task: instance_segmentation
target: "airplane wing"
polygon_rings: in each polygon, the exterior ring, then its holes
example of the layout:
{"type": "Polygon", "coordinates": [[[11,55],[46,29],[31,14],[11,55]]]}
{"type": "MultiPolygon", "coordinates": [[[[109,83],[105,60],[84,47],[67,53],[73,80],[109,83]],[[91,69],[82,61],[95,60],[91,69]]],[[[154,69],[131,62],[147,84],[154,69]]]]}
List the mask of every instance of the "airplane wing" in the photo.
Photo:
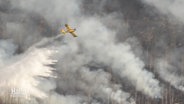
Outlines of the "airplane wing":
{"type": "Polygon", "coordinates": [[[77,35],[73,32],[71,32],[71,33],[73,37],[77,37],[77,35]]]}

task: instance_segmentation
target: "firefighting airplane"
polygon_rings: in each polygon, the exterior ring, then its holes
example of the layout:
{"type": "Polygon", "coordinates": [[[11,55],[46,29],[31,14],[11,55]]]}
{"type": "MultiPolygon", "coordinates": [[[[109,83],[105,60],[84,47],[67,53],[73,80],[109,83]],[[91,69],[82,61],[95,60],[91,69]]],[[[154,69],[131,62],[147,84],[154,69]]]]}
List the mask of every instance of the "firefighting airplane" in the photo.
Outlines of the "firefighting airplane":
{"type": "Polygon", "coordinates": [[[77,35],[75,33],[76,29],[72,29],[68,24],[65,24],[66,30],[62,29],[61,30],[60,32],[64,34],[65,36],[66,33],[70,33],[73,37],[77,37],[77,35]]]}

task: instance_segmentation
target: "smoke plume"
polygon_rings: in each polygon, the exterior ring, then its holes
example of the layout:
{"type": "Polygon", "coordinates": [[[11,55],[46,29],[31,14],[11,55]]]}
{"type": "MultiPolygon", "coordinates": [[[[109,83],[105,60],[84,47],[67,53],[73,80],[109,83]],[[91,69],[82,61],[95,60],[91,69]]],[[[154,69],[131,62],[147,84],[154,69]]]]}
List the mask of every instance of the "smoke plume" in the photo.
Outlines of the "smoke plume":
{"type": "Polygon", "coordinates": [[[183,22],[183,15],[182,11],[183,5],[183,1],[162,1],[144,0],[140,1],[136,0],[124,0],[120,1],[116,0],[112,1],[108,0],[104,0],[100,1],[96,0],[45,0],[19,0],[15,1],[7,0],[0,0],[0,59],[1,73],[0,88],[4,90],[0,94],[2,101],[7,94],[12,97],[17,97],[16,92],[19,92],[19,98],[23,98],[25,101],[38,104],[88,104],[86,103],[95,104],[122,104],[144,104],[139,101],[139,94],[146,99],[150,99],[155,101],[165,99],[164,89],[168,84],[174,87],[172,90],[183,90],[183,71],[182,66],[183,58],[181,57],[183,50],[183,29],[182,31],[183,23],[179,23],[178,20],[183,22]],[[58,32],[63,28],[66,23],[76,30],[77,38],[73,38],[70,34],[63,35],[58,32]]]}

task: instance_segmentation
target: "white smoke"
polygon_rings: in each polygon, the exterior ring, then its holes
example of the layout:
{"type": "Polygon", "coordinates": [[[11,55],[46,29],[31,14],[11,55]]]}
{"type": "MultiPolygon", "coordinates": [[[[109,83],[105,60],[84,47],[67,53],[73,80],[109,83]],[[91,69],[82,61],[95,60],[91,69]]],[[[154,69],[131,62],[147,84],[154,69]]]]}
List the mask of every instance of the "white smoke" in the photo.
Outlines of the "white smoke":
{"type": "Polygon", "coordinates": [[[183,12],[184,6],[184,1],[182,0],[141,0],[150,5],[151,5],[155,6],[158,10],[165,14],[169,15],[171,17],[175,17],[175,20],[178,20],[184,22],[184,10],[183,12]]]}
{"type": "MultiPolygon", "coordinates": [[[[80,68],[80,65],[83,65],[90,64],[90,62],[93,62],[97,64],[101,64],[103,66],[107,66],[112,68],[112,72],[119,76],[123,79],[125,77],[129,79],[131,83],[135,86],[137,90],[141,91],[146,94],[152,97],[161,97],[161,89],[159,86],[159,82],[155,79],[153,74],[149,72],[144,69],[144,63],[137,57],[131,52],[131,46],[125,43],[123,44],[120,43],[118,44],[115,43],[115,32],[109,30],[100,23],[97,18],[91,18],[89,19],[82,20],[77,32],[80,33],[80,38],[76,39],[75,41],[73,40],[67,40],[69,49],[64,49],[62,50],[67,50],[65,54],[70,54],[69,57],[71,57],[73,60],[65,58],[63,59],[71,60],[69,65],[68,67],[73,69],[80,68]],[[73,62],[75,66],[72,68],[72,64],[73,62]]],[[[63,67],[65,66],[66,67],[65,63],[63,67]]]]}
{"type": "Polygon", "coordinates": [[[83,96],[76,96],[68,95],[66,96],[60,95],[56,93],[51,93],[53,94],[49,94],[51,95],[48,101],[47,99],[44,103],[45,104],[54,104],[52,103],[57,104],[82,104],[80,103],[84,104],[84,100],[83,99],[82,100],[83,96]]]}
{"type": "MultiPolygon", "coordinates": [[[[161,78],[168,82],[177,89],[184,91],[183,83],[184,81],[184,77],[182,73],[179,73],[183,71],[182,64],[182,59],[183,49],[178,47],[176,48],[170,47],[174,49],[164,50],[167,51],[164,56],[165,57],[160,57],[156,60],[155,61],[155,65],[157,70],[156,70],[159,74],[161,78]]],[[[144,2],[157,8],[159,12],[167,15],[168,17],[173,19],[174,21],[175,19],[175,24],[179,24],[179,23],[183,25],[184,21],[184,10],[183,12],[184,6],[184,1],[182,0],[174,0],[176,1],[168,0],[160,0],[162,1],[156,0],[141,0],[144,2]]],[[[177,37],[172,39],[177,42],[177,39],[180,34],[173,33],[172,36],[177,37]]],[[[159,45],[161,45],[165,48],[166,47],[166,43],[162,43],[159,45]]],[[[182,25],[181,28],[183,28],[182,25]]],[[[166,33],[165,35],[167,35],[166,33]]]]}
{"type": "MultiPolygon", "coordinates": [[[[109,28],[103,24],[106,21],[114,20],[116,16],[110,16],[117,13],[103,16],[97,16],[87,17],[82,12],[81,6],[82,0],[51,0],[39,0],[41,1],[31,0],[28,1],[23,0],[11,1],[13,8],[18,8],[38,13],[42,15],[54,26],[58,24],[63,26],[66,22],[77,28],[77,32],[78,38],[74,38],[67,34],[64,39],[65,43],[57,40],[48,41],[53,38],[50,38],[45,40],[52,43],[48,45],[52,44],[55,49],[58,49],[58,53],[53,55],[58,62],[55,66],[58,77],[55,84],[55,80],[47,79],[35,79],[35,76],[48,77],[52,76],[51,68],[44,64],[52,64],[54,60],[47,58],[52,55],[48,47],[42,48],[36,48],[34,45],[21,55],[15,56],[9,64],[5,64],[2,68],[2,76],[6,75],[7,82],[12,86],[26,89],[30,89],[29,94],[34,97],[43,98],[48,97],[46,101],[42,103],[55,104],[65,103],[78,104],[90,102],[96,104],[112,102],[118,103],[133,104],[135,103],[134,99],[130,97],[131,95],[127,92],[123,90],[122,83],[113,81],[110,79],[118,77],[120,80],[127,79],[129,84],[135,87],[137,91],[140,91],[144,94],[154,98],[157,97],[161,97],[162,88],[159,85],[159,81],[155,78],[153,74],[145,69],[144,62],[134,54],[129,44],[125,42],[123,43],[117,43],[116,36],[118,30],[109,28]],[[20,83],[13,83],[17,81],[20,83]]],[[[123,35],[127,33],[127,28],[121,30],[123,35]]],[[[117,25],[121,26],[125,24],[124,23],[117,25]]],[[[31,37],[31,33],[26,33],[31,37]]],[[[3,83],[2,87],[6,87],[3,83]]],[[[3,76],[1,80],[5,79],[3,76]]]]}
{"type": "Polygon", "coordinates": [[[168,82],[177,89],[182,90],[180,91],[184,91],[184,76],[180,76],[173,70],[175,69],[172,65],[168,64],[169,63],[165,60],[159,59],[161,60],[157,60],[158,64],[157,62],[157,70],[162,78],[166,81],[168,82]]]}
{"type": "Polygon", "coordinates": [[[38,0],[40,1],[35,0],[31,0],[27,1],[23,0],[19,0],[15,1],[11,1],[12,6],[16,8],[16,7],[20,8],[24,10],[32,11],[40,14],[44,16],[50,24],[54,26],[53,24],[59,24],[59,25],[63,24],[68,23],[69,20],[75,18],[77,14],[78,16],[80,13],[80,6],[82,1],[80,0],[61,0],[63,1],[59,0],[38,0]]]}

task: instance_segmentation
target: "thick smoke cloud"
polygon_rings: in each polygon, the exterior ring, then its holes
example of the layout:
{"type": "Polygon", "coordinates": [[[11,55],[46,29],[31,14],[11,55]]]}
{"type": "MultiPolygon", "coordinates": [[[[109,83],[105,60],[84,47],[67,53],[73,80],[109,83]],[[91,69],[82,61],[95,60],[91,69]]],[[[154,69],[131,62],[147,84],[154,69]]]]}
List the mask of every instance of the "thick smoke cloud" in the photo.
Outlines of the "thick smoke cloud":
{"type": "MultiPolygon", "coordinates": [[[[164,53],[165,55],[156,59],[154,63],[155,63],[155,67],[161,78],[168,82],[177,89],[184,91],[183,90],[183,54],[182,56],[183,50],[183,45],[182,41],[183,37],[183,31],[179,29],[179,30],[175,28],[170,28],[175,30],[172,30],[171,39],[173,40],[170,46],[164,41],[166,43],[160,43],[160,45],[164,50],[165,48],[164,53]],[[182,34],[178,33],[178,31],[182,31],[182,34]]],[[[142,0],[143,2],[153,6],[156,8],[159,13],[162,13],[168,17],[170,21],[169,22],[178,28],[183,28],[183,24],[184,20],[183,15],[183,9],[184,3],[182,0],[176,1],[170,1],[164,0],[160,1],[154,0],[142,0]]],[[[166,36],[169,34],[163,34],[166,36]]],[[[164,38],[167,39],[167,37],[164,38]]]]}
{"type": "MultiPolygon", "coordinates": [[[[31,96],[31,100],[35,103],[48,104],[57,104],[64,103],[79,104],[84,103],[98,104],[115,103],[119,104],[123,103],[128,104],[135,104],[136,100],[131,91],[126,90],[125,86],[130,87],[144,95],[153,98],[163,98],[160,78],[169,83],[177,89],[183,90],[183,75],[178,74],[182,68],[178,64],[182,64],[180,56],[182,52],[182,45],[181,43],[179,49],[171,47],[166,56],[163,55],[165,51],[165,47],[170,48],[169,44],[171,40],[169,38],[163,39],[166,37],[165,32],[158,34],[163,27],[162,23],[164,20],[160,19],[159,15],[155,15],[149,12],[150,8],[144,10],[148,5],[141,4],[141,1],[134,0],[130,1],[125,0],[117,1],[104,0],[100,1],[96,0],[92,1],[74,0],[51,0],[31,0],[27,1],[23,0],[12,1],[8,0],[0,0],[1,6],[0,11],[1,17],[0,21],[2,24],[0,28],[2,30],[0,36],[1,40],[0,51],[1,72],[2,80],[6,79],[10,86],[8,88],[6,84],[1,84],[2,88],[7,88],[11,89],[11,87],[27,89],[31,89],[27,93],[31,96]],[[66,22],[77,29],[76,33],[80,36],[78,38],[74,38],[70,35],[60,36],[59,31],[66,22]],[[155,78],[155,73],[147,67],[150,63],[148,55],[144,53],[148,53],[152,50],[155,58],[151,67],[154,68],[159,75],[159,78],[155,78]],[[155,35],[150,34],[145,36],[147,38],[142,38],[140,34],[146,34],[144,30],[147,30],[147,33],[153,30],[155,35]],[[149,14],[153,21],[162,21],[157,23],[148,21],[143,17],[149,14]],[[154,29],[158,23],[161,29],[154,29]],[[170,61],[166,61],[165,57],[170,56],[170,61]],[[54,59],[58,61],[55,65],[49,65],[54,63],[54,59]],[[158,41],[152,45],[149,41],[158,41]],[[53,78],[53,73],[57,75],[57,78],[53,78]],[[121,6],[126,3],[129,6],[121,6]],[[143,25],[139,25],[140,21],[143,25]],[[152,46],[153,49],[147,47],[152,46]],[[52,51],[57,50],[57,53],[52,51]],[[15,81],[20,82],[15,84],[15,81]]],[[[157,7],[162,13],[171,14],[182,21],[182,12],[176,12],[177,8],[174,7],[181,7],[177,1],[173,4],[169,1],[162,1],[158,3],[155,1],[149,1],[143,0],[157,7]],[[166,5],[171,5],[168,9],[166,5]]],[[[177,34],[176,38],[182,37],[182,34],[177,34]]],[[[172,37],[170,33],[168,37],[172,37]]]]}
{"type": "Polygon", "coordinates": [[[48,0],[39,0],[41,1],[31,0],[27,1],[21,0],[17,0],[19,1],[11,1],[11,4],[13,8],[21,8],[19,9],[35,12],[43,16],[50,24],[50,25],[54,26],[61,25],[61,23],[64,24],[70,22],[68,21],[74,18],[75,16],[80,14],[80,7],[81,1],[73,0],[68,1],[64,0],[56,0],[52,1],[48,0]]]}
{"type": "Polygon", "coordinates": [[[159,70],[159,73],[162,78],[166,81],[168,82],[177,89],[182,90],[180,91],[184,91],[184,87],[183,83],[184,79],[183,75],[178,74],[176,70],[177,70],[176,68],[169,64],[168,63],[166,60],[158,60],[159,63],[157,63],[157,70],[159,70]]]}
{"type": "Polygon", "coordinates": [[[163,1],[155,0],[141,0],[149,4],[154,6],[160,11],[163,13],[164,13],[170,16],[171,17],[175,17],[175,19],[183,22],[184,20],[184,14],[183,10],[184,2],[183,0],[172,1],[168,0],[161,0],[163,1]]]}
{"type": "MultiPolygon", "coordinates": [[[[18,79],[12,76],[8,79],[20,80],[20,78],[27,79],[26,86],[21,86],[26,82],[22,81],[18,81],[21,82],[16,86],[10,85],[16,87],[20,87],[32,89],[30,93],[31,96],[40,98],[47,97],[51,97],[52,100],[47,102],[39,101],[45,103],[52,103],[56,102],[60,103],[60,97],[67,100],[74,99],[71,103],[75,103],[83,101],[83,102],[87,102],[88,100],[93,103],[99,103],[111,101],[118,103],[124,102],[125,103],[134,103],[133,99],[127,101],[129,94],[121,90],[119,86],[116,91],[112,86],[118,86],[110,81],[110,77],[105,77],[111,75],[103,71],[98,75],[99,71],[94,72],[89,70],[89,68],[82,69],[85,61],[80,61],[74,63],[74,64],[78,65],[79,70],[79,74],[83,75],[86,78],[82,78],[73,82],[73,80],[76,78],[73,76],[80,77],[74,74],[77,74],[69,72],[76,68],[71,64],[73,63],[68,64],[55,64],[57,65],[56,69],[60,72],[60,69],[63,74],[63,69],[59,68],[66,68],[69,74],[67,75],[71,80],[68,81],[69,85],[67,83],[65,85],[64,77],[58,73],[58,77],[62,77],[57,83],[56,91],[51,91],[54,90],[54,85],[53,87],[46,83],[44,80],[40,82],[40,86],[38,86],[37,81],[34,77],[37,76],[46,77],[50,76],[50,70],[47,65],[45,68],[43,64],[51,64],[50,60],[46,60],[44,53],[42,53],[43,51],[48,52],[44,50],[38,51],[40,50],[36,48],[34,51],[35,46],[31,46],[34,47],[30,49],[26,48],[23,50],[29,49],[21,56],[22,58],[20,61],[15,59],[15,63],[19,62],[20,64],[11,65],[11,67],[19,69],[15,75],[19,75],[18,79]],[[76,89],[75,87],[79,88],[85,94],[76,93],[76,89]],[[100,80],[95,83],[96,76],[101,76],[103,80],[100,80]],[[87,86],[80,85],[81,83],[85,84],[85,82],[89,83],[94,86],[85,85],[87,86]],[[71,93],[69,89],[65,89],[65,86],[74,89],[71,93]],[[37,68],[44,70],[42,71],[36,71],[37,68]],[[29,71],[28,72],[24,71],[26,67],[29,71]],[[39,90],[36,86],[40,87],[43,90],[39,90]],[[91,97],[86,97],[86,96],[91,93],[91,97]],[[62,95],[66,92],[67,96],[62,95]],[[43,62],[41,61],[43,57],[43,62]],[[29,63],[34,62],[29,65],[29,63]],[[26,66],[22,66],[22,64],[25,65],[26,66]],[[97,74],[95,76],[92,74],[97,74]],[[33,85],[28,84],[32,83],[33,85]],[[25,78],[21,76],[27,77],[25,78]],[[48,74],[44,73],[47,72],[48,74]],[[18,67],[21,66],[21,68],[18,67]],[[97,100],[100,99],[100,101],[97,100]]],[[[49,1],[42,1],[39,3],[35,0],[26,2],[25,1],[11,2],[12,8],[18,8],[25,11],[31,11],[39,14],[45,17],[49,24],[54,24],[59,21],[59,22],[69,20],[74,24],[79,24],[76,20],[80,20],[76,14],[77,8],[76,11],[73,11],[73,7],[80,8],[76,1],[56,1],[51,2],[49,1]],[[67,4],[72,4],[74,5],[67,9],[65,8],[67,4]],[[59,10],[63,10],[63,13],[70,13],[68,14],[61,14],[59,10]],[[48,4],[52,9],[52,10],[47,10],[48,4]],[[71,17],[75,17],[77,19],[74,21],[72,21],[71,17]],[[25,3],[31,5],[25,7],[25,3]],[[61,3],[64,6],[57,5],[61,3]],[[44,7],[40,5],[45,4],[44,7]],[[63,16],[70,16],[68,17],[61,17],[63,16]],[[54,13],[51,16],[50,13],[54,13]]],[[[34,35],[28,35],[34,30],[27,31],[28,33],[22,31],[23,26],[24,27],[23,23],[11,23],[7,22],[7,32],[13,31],[12,32],[13,35],[14,31],[22,32],[17,34],[20,40],[16,40],[16,37],[10,35],[8,38],[15,38],[15,42],[24,41],[19,43],[22,47],[22,45],[27,42],[21,37],[28,37],[26,36],[34,37],[34,35]]],[[[72,42],[71,40],[67,40],[69,45],[64,46],[69,47],[75,52],[76,47],[79,47],[77,43],[71,44],[72,42]]],[[[72,51],[65,49],[58,51],[62,53],[67,52],[63,55],[67,55],[72,51]]],[[[5,68],[7,71],[7,73],[13,73],[11,68],[5,68]]],[[[30,38],[31,44],[40,40],[35,40],[35,41],[30,38]]],[[[56,42],[56,49],[58,45],[63,45],[56,42]]],[[[55,83],[52,79],[48,83],[55,83]]],[[[94,20],[98,24],[100,24],[100,21],[94,20]]],[[[67,61],[66,57],[63,61],[63,63],[67,61]]],[[[39,36],[39,32],[34,33],[39,36]]],[[[44,42],[46,41],[40,43],[44,46],[44,42]]],[[[31,21],[28,21],[28,24],[30,24],[31,21]]],[[[51,37],[47,40],[50,41],[51,37]]],[[[106,37],[107,40],[110,37],[106,37]]],[[[67,59],[70,61],[73,59],[67,59]]],[[[79,60],[82,58],[78,57],[79,60]]],[[[85,23],[85,28],[87,25],[85,23]]],[[[10,32],[6,34],[11,34],[10,32]]],[[[72,55],[71,57],[76,57],[72,55]]],[[[88,58],[85,60],[89,60],[88,58]]],[[[10,82],[12,81],[7,81],[10,82]]],[[[69,102],[64,102],[67,103],[69,102]]]]}

